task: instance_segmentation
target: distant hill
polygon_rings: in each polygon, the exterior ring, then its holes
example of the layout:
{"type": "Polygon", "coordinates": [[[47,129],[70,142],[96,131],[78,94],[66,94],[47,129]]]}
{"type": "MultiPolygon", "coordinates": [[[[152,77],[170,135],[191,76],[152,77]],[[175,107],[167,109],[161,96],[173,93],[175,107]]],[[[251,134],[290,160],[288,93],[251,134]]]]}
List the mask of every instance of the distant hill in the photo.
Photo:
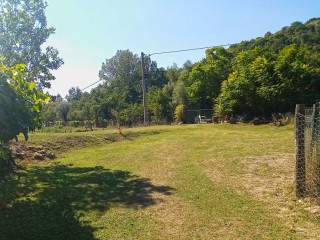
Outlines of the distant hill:
{"type": "Polygon", "coordinates": [[[291,44],[295,44],[299,46],[303,45],[307,46],[316,50],[320,50],[320,18],[312,18],[304,23],[298,22],[293,23],[289,26],[283,27],[280,31],[273,33],[267,32],[264,37],[260,37],[247,41],[242,41],[241,43],[232,45],[229,49],[235,52],[252,49],[256,47],[261,47],[266,50],[271,51],[278,51],[286,46],[291,44]]]}
{"type": "MultiPolygon", "coordinates": [[[[259,116],[269,119],[276,113],[282,113],[293,112],[297,103],[312,104],[320,98],[320,18],[314,18],[303,23],[295,22],[274,33],[267,32],[264,36],[232,45],[228,48],[217,48],[207,49],[205,58],[192,64],[188,62],[180,68],[175,65],[166,69],[157,67],[157,63],[147,56],[144,61],[148,84],[147,93],[149,116],[149,121],[154,123],[187,122],[195,117],[189,109],[212,109],[216,117],[223,119],[234,116],[249,120],[259,116]]],[[[43,114],[43,120],[47,123],[61,120],[60,109],[68,109],[67,120],[72,121],[78,121],[95,120],[97,126],[104,126],[117,120],[123,125],[130,126],[143,123],[144,115],[142,102],[141,73],[141,64],[139,56],[128,50],[120,50],[112,57],[105,60],[99,72],[100,79],[105,81],[89,93],[83,93],[78,89],[70,89],[67,97],[68,103],[59,100],[47,105],[43,114]]]]}

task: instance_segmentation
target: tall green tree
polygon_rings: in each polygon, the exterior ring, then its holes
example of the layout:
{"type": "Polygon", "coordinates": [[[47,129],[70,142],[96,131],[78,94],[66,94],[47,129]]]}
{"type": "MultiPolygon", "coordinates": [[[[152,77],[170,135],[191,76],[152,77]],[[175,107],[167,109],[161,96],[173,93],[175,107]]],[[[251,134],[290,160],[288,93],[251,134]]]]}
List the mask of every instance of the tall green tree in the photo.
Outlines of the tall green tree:
{"type": "Polygon", "coordinates": [[[14,165],[15,165],[10,155],[10,151],[8,145],[9,140],[15,138],[20,132],[24,132],[27,141],[27,132],[29,128],[34,128],[40,125],[40,112],[44,103],[45,103],[50,99],[42,91],[36,88],[36,83],[26,81],[25,68],[23,65],[17,65],[13,67],[8,67],[0,63],[0,178],[13,169],[14,165]]]}
{"type": "Polygon", "coordinates": [[[189,85],[187,86],[187,90],[188,96],[194,108],[211,108],[214,100],[219,94],[222,81],[226,79],[231,69],[231,63],[232,55],[226,49],[222,48],[214,48],[206,50],[206,58],[199,62],[193,65],[192,69],[189,75],[189,85]]]}
{"type": "MultiPolygon", "coordinates": [[[[145,58],[145,69],[148,91],[150,116],[154,122],[171,121],[175,112],[177,122],[188,118],[189,109],[210,108],[214,105],[214,110],[219,116],[246,115],[250,117],[261,116],[269,117],[272,113],[293,111],[296,102],[310,104],[320,98],[319,62],[320,56],[320,19],[311,19],[304,23],[296,22],[275,33],[268,32],[262,37],[232,45],[228,48],[216,48],[208,49],[204,59],[193,64],[189,60],[181,67],[174,65],[165,69],[158,68],[157,64],[148,57],[145,58]]],[[[88,119],[95,119],[96,122],[113,119],[112,112],[117,113],[117,118],[123,124],[131,125],[141,120],[142,114],[141,108],[142,96],[140,60],[138,55],[134,54],[128,50],[119,51],[112,57],[103,63],[99,74],[104,83],[96,87],[89,93],[82,93],[80,99],[73,89],[70,95],[70,112],[68,118],[76,120],[83,116],[88,119]]]]}
{"type": "Polygon", "coordinates": [[[141,101],[141,95],[142,91],[140,82],[141,76],[140,64],[138,56],[134,54],[128,50],[122,51],[117,51],[116,55],[111,58],[106,60],[102,65],[99,75],[100,79],[105,80],[106,86],[110,89],[109,102],[119,109],[117,111],[124,107],[129,103],[136,103],[141,101]]]}
{"type": "Polygon", "coordinates": [[[40,112],[43,105],[50,99],[42,91],[36,88],[36,84],[33,82],[28,82],[26,77],[24,65],[17,65],[13,67],[8,67],[1,63],[0,64],[0,179],[7,173],[13,170],[14,162],[10,155],[10,151],[7,143],[12,139],[17,137],[17,135],[21,132],[25,135],[26,141],[28,138],[28,130],[41,125],[40,116],[40,112]]]}
{"type": "Polygon", "coordinates": [[[154,88],[149,91],[148,96],[148,106],[151,116],[152,121],[156,123],[167,122],[171,121],[172,119],[172,110],[171,99],[167,92],[163,89],[158,88],[154,88]]]}
{"type": "Polygon", "coordinates": [[[79,87],[73,87],[69,89],[66,98],[68,102],[76,101],[80,100],[82,93],[82,92],[79,87]]]}
{"type": "Polygon", "coordinates": [[[1,108],[0,121],[0,141],[6,142],[16,136],[22,128],[33,128],[41,125],[40,114],[43,104],[49,102],[49,97],[36,87],[36,82],[29,82],[25,72],[25,66],[21,64],[13,67],[8,67],[0,63],[1,96],[0,102],[1,108]]]}
{"type": "Polygon", "coordinates": [[[275,74],[278,80],[278,84],[276,85],[276,89],[278,92],[279,103],[283,110],[288,109],[293,109],[295,104],[298,103],[313,104],[315,101],[320,99],[320,51],[314,51],[313,49],[306,46],[289,45],[280,51],[275,61],[275,74]]]}
{"type": "Polygon", "coordinates": [[[219,115],[242,114],[247,114],[251,116],[271,116],[271,113],[293,111],[295,104],[300,103],[311,104],[320,98],[320,69],[319,52],[315,52],[306,46],[289,45],[278,52],[273,54],[265,53],[263,48],[257,48],[239,53],[234,62],[233,70],[226,81],[223,82],[221,92],[216,101],[215,109],[219,115]]]}
{"type": "Polygon", "coordinates": [[[55,48],[48,46],[43,51],[43,44],[46,42],[50,35],[54,33],[55,29],[47,26],[45,11],[47,4],[44,0],[0,0],[0,53],[4,58],[4,64],[8,66],[14,66],[17,64],[24,64],[26,67],[26,74],[28,77],[28,81],[36,82],[40,88],[50,88],[50,81],[55,79],[55,78],[51,71],[59,68],[63,63],[62,59],[58,56],[58,52],[55,48]]]}
{"type": "Polygon", "coordinates": [[[60,102],[60,103],[57,108],[57,111],[62,120],[64,125],[66,125],[68,120],[68,115],[70,111],[70,104],[68,102],[64,101],[60,102]]]}

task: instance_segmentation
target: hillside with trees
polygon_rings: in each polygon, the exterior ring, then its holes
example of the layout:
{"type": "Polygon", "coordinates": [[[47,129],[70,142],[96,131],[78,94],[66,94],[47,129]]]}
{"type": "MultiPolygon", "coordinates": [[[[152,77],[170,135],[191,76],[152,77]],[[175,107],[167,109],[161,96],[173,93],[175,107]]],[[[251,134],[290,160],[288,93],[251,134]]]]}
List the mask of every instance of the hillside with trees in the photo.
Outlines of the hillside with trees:
{"type": "MultiPolygon", "coordinates": [[[[169,123],[175,121],[185,121],[185,111],[189,109],[213,109],[215,116],[221,119],[237,116],[250,120],[256,117],[263,117],[269,119],[273,113],[283,113],[292,112],[296,103],[310,104],[320,97],[320,19],[315,18],[304,23],[296,22],[273,34],[269,32],[262,37],[232,45],[228,48],[214,48],[206,50],[205,58],[198,62],[192,63],[188,60],[181,68],[174,64],[166,69],[158,67],[156,62],[148,57],[145,62],[146,67],[148,87],[148,105],[150,121],[154,123],[169,123]]],[[[122,124],[130,126],[142,122],[143,115],[140,59],[138,55],[126,50],[120,50],[111,58],[106,60],[102,65],[99,76],[103,83],[89,93],[83,92],[77,88],[71,88],[65,102],[61,97],[53,97],[53,101],[47,106],[43,116],[45,122],[65,121],[83,121],[88,120],[95,121],[97,126],[104,125],[113,118],[112,109],[119,113],[119,118],[122,124]]]]}

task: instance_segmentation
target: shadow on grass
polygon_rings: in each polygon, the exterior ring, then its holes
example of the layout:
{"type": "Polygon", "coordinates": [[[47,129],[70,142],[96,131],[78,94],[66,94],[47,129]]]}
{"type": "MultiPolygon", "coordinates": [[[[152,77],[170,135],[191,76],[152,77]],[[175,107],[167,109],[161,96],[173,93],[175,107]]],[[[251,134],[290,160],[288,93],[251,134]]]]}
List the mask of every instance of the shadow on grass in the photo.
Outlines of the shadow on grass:
{"type": "Polygon", "coordinates": [[[144,208],[158,203],[151,195],[155,192],[168,195],[173,193],[173,189],[167,186],[155,186],[147,179],[138,177],[126,171],[114,171],[105,169],[101,167],[89,168],[78,168],[70,166],[56,164],[51,166],[37,167],[19,172],[15,178],[6,182],[0,183],[0,211],[0,239],[16,240],[61,239],[68,239],[87,240],[94,239],[93,234],[94,229],[88,223],[81,220],[81,216],[90,211],[102,212],[107,210],[113,205],[118,205],[129,208],[144,208]]]}

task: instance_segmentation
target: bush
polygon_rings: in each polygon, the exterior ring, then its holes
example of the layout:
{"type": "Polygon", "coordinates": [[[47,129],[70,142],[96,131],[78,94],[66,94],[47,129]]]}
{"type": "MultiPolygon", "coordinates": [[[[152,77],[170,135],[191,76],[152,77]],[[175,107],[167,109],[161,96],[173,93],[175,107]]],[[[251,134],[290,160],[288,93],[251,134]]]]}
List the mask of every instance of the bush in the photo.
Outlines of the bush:
{"type": "Polygon", "coordinates": [[[293,117],[291,113],[281,114],[283,113],[275,113],[273,114],[272,115],[272,121],[275,126],[284,126],[290,124],[294,122],[293,117]]]}
{"type": "Polygon", "coordinates": [[[166,123],[172,120],[172,108],[171,101],[170,97],[168,93],[165,89],[158,88],[154,88],[149,91],[148,96],[148,108],[150,112],[151,121],[157,124],[162,123],[166,123]]]}
{"type": "Polygon", "coordinates": [[[121,125],[129,126],[130,127],[135,124],[137,125],[143,121],[143,106],[140,104],[130,104],[124,109],[119,112],[119,119],[121,123],[121,125]]]}
{"type": "Polygon", "coordinates": [[[175,115],[174,113],[175,120],[178,124],[179,123],[183,122],[184,118],[184,106],[185,105],[181,104],[177,106],[175,110],[175,115]]]}

